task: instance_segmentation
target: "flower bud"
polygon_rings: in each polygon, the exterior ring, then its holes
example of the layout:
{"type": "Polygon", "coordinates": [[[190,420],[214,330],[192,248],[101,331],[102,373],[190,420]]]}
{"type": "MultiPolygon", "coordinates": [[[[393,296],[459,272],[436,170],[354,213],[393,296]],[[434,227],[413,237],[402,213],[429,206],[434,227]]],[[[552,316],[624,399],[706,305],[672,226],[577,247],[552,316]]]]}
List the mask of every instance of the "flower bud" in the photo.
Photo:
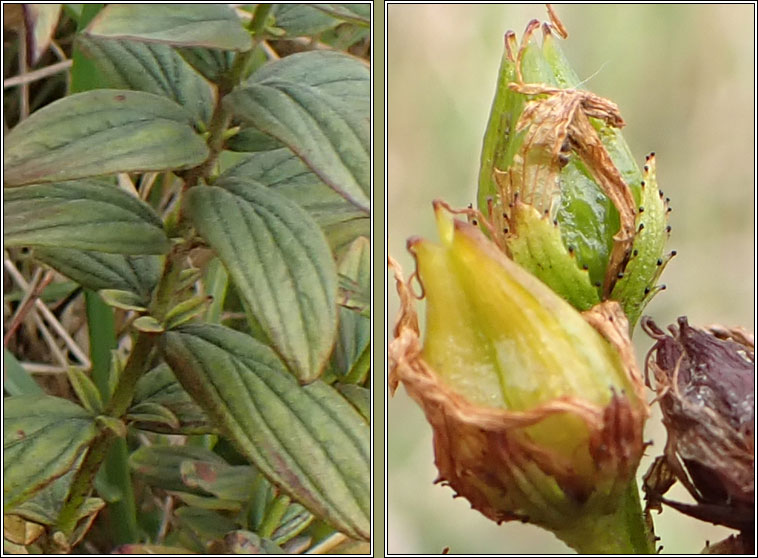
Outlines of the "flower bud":
{"type": "Polygon", "coordinates": [[[615,103],[579,88],[580,82],[556,43],[555,32],[566,38],[565,30],[551,11],[552,24],[543,24],[543,46],[530,39],[540,22],[534,20],[528,25],[519,50],[513,32],[508,32],[496,92],[484,140],[479,180],[478,206],[486,221],[488,234],[508,256],[538,277],[579,310],[587,310],[600,301],[610,299],[619,301],[632,326],[651,297],[657,292],[656,282],[669,257],[662,254],[670,229],[666,226],[668,206],[656,184],[654,153],[649,156],[641,173],[619,130],[625,123],[615,103]]]}
{"type": "Polygon", "coordinates": [[[657,393],[667,433],[667,441],[663,455],[657,459],[646,476],[645,485],[649,507],[659,509],[662,502],[699,519],[739,529],[752,541],[755,518],[754,469],[754,341],[753,336],[738,328],[730,330],[719,326],[703,329],[691,327],[686,318],[681,316],[676,325],[669,326],[670,336],[661,330],[649,317],[642,320],[643,329],[657,341],[647,357],[646,372],[653,375],[647,379],[657,393]],[[676,480],[683,484],[697,503],[686,504],[666,500],[662,496],[676,480]]]}
{"type": "Polygon", "coordinates": [[[409,248],[417,260],[416,276],[426,298],[426,334],[422,345],[412,293],[393,260],[402,308],[390,349],[390,386],[393,392],[400,382],[423,409],[434,431],[434,450],[440,478],[487,517],[498,522],[516,519],[546,527],[574,548],[626,552],[646,547],[643,527],[630,533],[621,517],[637,499],[633,478],[642,450],[642,426],[647,413],[641,376],[635,365],[625,317],[616,302],[603,303],[583,315],[536,278],[504,255],[476,226],[448,217],[445,203],[437,201],[435,207],[441,243],[411,238],[409,248]]]}

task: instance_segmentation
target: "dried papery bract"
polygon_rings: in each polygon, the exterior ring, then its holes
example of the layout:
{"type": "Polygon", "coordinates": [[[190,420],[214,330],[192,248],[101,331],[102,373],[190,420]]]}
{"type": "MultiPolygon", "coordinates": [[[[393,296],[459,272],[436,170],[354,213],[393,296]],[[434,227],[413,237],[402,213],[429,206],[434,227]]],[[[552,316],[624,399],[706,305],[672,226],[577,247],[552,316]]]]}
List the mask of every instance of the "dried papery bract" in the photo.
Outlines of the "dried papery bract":
{"type": "Polygon", "coordinates": [[[647,356],[646,369],[649,383],[657,393],[667,432],[667,440],[663,456],[658,457],[646,476],[647,507],[660,510],[661,502],[699,519],[735,528],[745,532],[752,531],[754,522],[754,344],[752,336],[740,328],[730,329],[719,326],[702,329],[690,326],[684,316],[676,324],[669,326],[669,336],[649,318],[643,318],[643,329],[657,341],[647,356]],[[666,500],[663,495],[676,480],[682,483],[697,502],[693,505],[666,500]]]}
{"type": "Polygon", "coordinates": [[[417,260],[417,275],[425,293],[428,329],[422,343],[413,295],[396,262],[390,259],[402,307],[389,350],[390,366],[389,386],[393,393],[402,382],[410,396],[421,406],[434,432],[435,461],[439,472],[438,481],[450,486],[487,517],[495,521],[522,520],[547,528],[574,548],[624,552],[647,547],[643,528],[629,530],[619,518],[626,512],[628,499],[638,497],[632,480],[643,448],[642,427],[648,410],[642,396],[643,382],[633,359],[626,320],[617,303],[604,303],[585,317],[506,256],[473,225],[449,218],[442,203],[435,203],[441,244],[415,238],[408,243],[417,260]]]}
{"type": "Polygon", "coordinates": [[[479,179],[478,206],[490,238],[510,257],[531,272],[579,310],[587,310],[603,300],[618,300],[633,327],[647,301],[659,290],[655,285],[668,258],[663,252],[669,229],[666,225],[668,208],[655,183],[654,156],[649,156],[641,173],[619,131],[626,124],[616,103],[580,88],[580,81],[558,47],[556,35],[565,38],[568,33],[550,8],[551,23],[542,24],[543,40],[540,47],[531,39],[541,24],[536,19],[528,24],[519,47],[513,32],[507,32],[497,88],[484,141],[479,179]]]}

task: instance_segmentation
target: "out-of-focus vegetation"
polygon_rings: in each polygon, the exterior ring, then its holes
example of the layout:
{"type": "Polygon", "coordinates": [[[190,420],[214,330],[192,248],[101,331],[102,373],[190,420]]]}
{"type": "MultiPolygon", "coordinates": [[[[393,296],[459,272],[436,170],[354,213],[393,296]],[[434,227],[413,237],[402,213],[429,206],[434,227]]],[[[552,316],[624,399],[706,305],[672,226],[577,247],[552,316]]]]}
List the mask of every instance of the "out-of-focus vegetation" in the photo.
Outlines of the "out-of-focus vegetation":
{"type": "MultiPolygon", "coordinates": [[[[649,151],[657,152],[659,184],[672,203],[670,246],[679,252],[661,278],[668,288],[645,309],[659,323],[673,323],[678,316],[687,314],[693,324],[719,323],[754,328],[754,113],[753,6],[584,6],[555,6],[570,35],[561,46],[588,89],[617,103],[627,124],[623,133],[640,165],[649,151]]],[[[505,31],[512,28],[520,36],[529,19],[546,17],[543,6],[390,6],[388,16],[388,248],[410,274],[413,265],[404,245],[410,235],[435,236],[431,199],[442,198],[457,207],[474,201],[481,143],[493,95],[505,31]]],[[[490,553],[569,552],[568,548],[539,529],[519,524],[496,525],[473,511],[463,499],[453,500],[450,489],[435,487],[431,432],[420,410],[401,391],[388,403],[388,523],[390,552],[440,552],[446,545],[454,552],[490,553]]],[[[667,510],[654,518],[664,552],[699,552],[707,539],[715,543],[730,532],[667,510]]],[[[646,438],[655,441],[651,455],[660,453],[666,437],[655,409],[646,438]]],[[[637,330],[635,337],[640,359],[653,343],[637,330]]],[[[398,306],[390,286],[389,306],[390,328],[398,306]]],[[[688,501],[684,493],[671,493],[672,499],[688,501]]],[[[639,474],[646,472],[650,459],[643,459],[639,474]]]]}

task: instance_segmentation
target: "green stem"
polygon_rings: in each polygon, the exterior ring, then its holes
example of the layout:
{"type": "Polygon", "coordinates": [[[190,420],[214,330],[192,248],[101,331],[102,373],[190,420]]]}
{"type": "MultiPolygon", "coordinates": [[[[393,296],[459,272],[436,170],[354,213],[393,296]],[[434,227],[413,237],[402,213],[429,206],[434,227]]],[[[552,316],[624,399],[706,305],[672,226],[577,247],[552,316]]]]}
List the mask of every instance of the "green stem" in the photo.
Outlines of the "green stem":
{"type": "Polygon", "coordinates": [[[554,533],[558,537],[580,554],[655,554],[655,548],[653,538],[645,521],[637,488],[636,481],[632,481],[628,486],[624,494],[622,501],[613,513],[609,515],[590,514],[570,527],[554,533]]]}
{"type": "MultiPolygon", "coordinates": [[[[103,429],[88,447],[81,465],[75,475],[67,498],[62,507],[58,517],[57,528],[69,539],[78,521],[78,512],[90,492],[95,476],[100,467],[115,436],[110,429],[103,429]]],[[[109,416],[120,417],[126,412],[133,396],[135,384],[138,378],[146,368],[149,355],[154,343],[154,336],[140,333],[120,378],[117,386],[105,412],[109,416]]]]}
{"type": "MultiPolygon", "coordinates": [[[[117,500],[108,502],[108,520],[110,536],[116,544],[123,544],[137,540],[138,534],[136,507],[131,479],[127,464],[128,450],[125,439],[116,439],[107,451],[100,475],[103,475],[105,482],[117,488],[121,495],[117,500]]],[[[116,329],[113,309],[104,303],[97,293],[90,291],[85,291],[87,318],[89,324],[96,324],[96,327],[89,327],[90,349],[90,359],[92,363],[92,377],[99,390],[103,400],[107,403],[110,397],[109,379],[111,364],[111,351],[117,347],[116,329]]]]}
{"type": "MultiPolygon", "coordinates": [[[[197,185],[200,180],[208,178],[224,145],[224,134],[231,120],[231,113],[223,107],[223,97],[239,84],[246,66],[261,39],[257,37],[264,28],[271,6],[263,4],[258,7],[249,28],[254,36],[254,46],[250,51],[238,53],[234,61],[227,86],[219,86],[219,95],[208,128],[209,136],[207,141],[210,153],[204,162],[180,175],[184,178],[184,190],[197,185]]],[[[76,526],[80,509],[92,489],[94,478],[104,460],[115,437],[111,429],[103,429],[88,447],[81,465],[75,475],[68,495],[58,516],[57,529],[69,539],[76,526]]],[[[125,415],[132,402],[137,381],[147,369],[150,355],[156,341],[157,335],[140,332],[104,413],[109,416],[119,418],[125,415]]],[[[170,308],[189,245],[190,228],[179,213],[176,231],[185,241],[176,245],[166,257],[162,275],[150,308],[151,315],[161,322],[170,308]]]]}

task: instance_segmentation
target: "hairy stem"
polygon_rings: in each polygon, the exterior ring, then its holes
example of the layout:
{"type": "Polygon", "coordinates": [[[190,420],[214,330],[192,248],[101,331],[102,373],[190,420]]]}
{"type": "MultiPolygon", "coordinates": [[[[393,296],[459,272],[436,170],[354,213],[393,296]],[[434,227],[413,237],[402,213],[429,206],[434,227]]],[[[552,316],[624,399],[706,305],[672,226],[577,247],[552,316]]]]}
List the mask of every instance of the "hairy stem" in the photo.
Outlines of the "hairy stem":
{"type": "MultiPolygon", "coordinates": [[[[76,526],[80,509],[92,489],[94,479],[116,435],[109,429],[103,429],[93,440],[86,451],[83,461],[75,475],[68,495],[60,511],[56,528],[69,540],[76,526]]],[[[210,154],[204,162],[183,174],[185,190],[208,178],[223,147],[225,132],[231,120],[231,113],[223,107],[223,97],[241,81],[243,70],[252,55],[252,49],[236,56],[230,76],[230,88],[219,88],[219,96],[208,128],[209,134],[207,142],[210,154]]],[[[133,348],[104,413],[109,416],[119,418],[124,417],[132,402],[137,381],[148,368],[151,353],[157,339],[157,334],[141,332],[137,335],[133,348]]],[[[174,245],[166,258],[162,275],[150,306],[150,314],[159,321],[163,320],[173,301],[179,279],[190,245],[191,229],[180,214],[175,231],[183,237],[184,241],[174,245]]],[[[260,4],[253,21],[259,31],[263,28],[270,6],[260,4]]]]}

